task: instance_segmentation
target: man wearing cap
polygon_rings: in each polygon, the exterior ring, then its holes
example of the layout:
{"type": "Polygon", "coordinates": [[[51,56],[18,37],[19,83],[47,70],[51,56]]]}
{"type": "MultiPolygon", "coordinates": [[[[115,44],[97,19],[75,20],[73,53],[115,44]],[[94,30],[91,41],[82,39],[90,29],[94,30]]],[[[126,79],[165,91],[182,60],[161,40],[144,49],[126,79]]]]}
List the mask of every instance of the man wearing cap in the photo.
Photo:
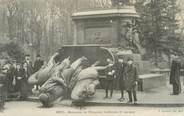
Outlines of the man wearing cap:
{"type": "Polygon", "coordinates": [[[36,61],[34,63],[34,72],[36,72],[43,66],[44,62],[41,58],[40,54],[39,53],[36,58],[36,61]]]}
{"type": "Polygon", "coordinates": [[[136,89],[136,87],[138,83],[138,74],[137,69],[133,64],[133,59],[131,58],[129,58],[127,62],[127,65],[125,71],[125,87],[128,93],[129,98],[129,102],[127,103],[132,103],[133,101],[136,105],[137,102],[136,89]]]}

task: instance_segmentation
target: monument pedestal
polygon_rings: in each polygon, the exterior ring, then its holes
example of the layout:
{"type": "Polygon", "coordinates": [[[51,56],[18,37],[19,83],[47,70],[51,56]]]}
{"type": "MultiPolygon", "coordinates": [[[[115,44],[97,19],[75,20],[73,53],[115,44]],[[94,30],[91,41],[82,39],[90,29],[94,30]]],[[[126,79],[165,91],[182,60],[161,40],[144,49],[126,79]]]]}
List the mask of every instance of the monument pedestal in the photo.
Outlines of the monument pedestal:
{"type": "Polygon", "coordinates": [[[135,25],[136,20],[139,16],[136,12],[134,6],[126,6],[126,7],[119,9],[118,8],[114,9],[96,10],[89,11],[77,12],[72,15],[73,20],[75,23],[75,32],[74,44],[107,44],[116,47],[121,44],[123,44],[119,42],[122,42],[125,38],[123,37],[125,33],[127,26],[127,24],[135,25]]]}

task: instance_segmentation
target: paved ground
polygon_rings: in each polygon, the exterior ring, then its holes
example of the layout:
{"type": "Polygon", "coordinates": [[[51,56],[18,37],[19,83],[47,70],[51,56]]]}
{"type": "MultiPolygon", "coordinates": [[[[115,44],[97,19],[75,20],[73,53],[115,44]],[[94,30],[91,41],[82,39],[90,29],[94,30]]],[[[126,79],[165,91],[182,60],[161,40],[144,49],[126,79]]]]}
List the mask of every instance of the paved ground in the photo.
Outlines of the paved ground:
{"type": "MultiPolygon", "coordinates": [[[[138,105],[146,106],[161,105],[170,105],[175,106],[179,105],[180,106],[184,106],[184,93],[182,92],[181,94],[177,95],[171,95],[172,91],[172,88],[169,84],[168,86],[165,86],[152,89],[148,91],[140,92],[137,93],[138,101],[138,105]]],[[[105,91],[103,90],[97,90],[95,96],[91,99],[87,101],[88,104],[86,105],[104,105],[102,106],[111,105],[122,106],[126,105],[130,105],[131,104],[127,104],[128,99],[128,95],[126,91],[125,94],[125,101],[121,102],[118,100],[121,96],[120,91],[114,91],[113,96],[111,99],[104,99],[105,93],[105,91]]],[[[63,101],[61,102],[56,102],[59,103],[61,105],[69,106],[71,105],[71,101],[63,101]]],[[[35,96],[35,101],[38,101],[36,97],[35,96]]],[[[31,101],[33,101],[33,98],[31,98],[31,101]]]]}
{"type": "MultiPolygon", "coordinates": [[[[180,105],[184,106],[184,92],[182,92],[181,94],[177,95],[171,95],[172,91],[172,87],[169,83],[169,81],[167,81],[165,85],[166,86],[164,86],[141,92],[139,91],[137,94],[138,100],[138,104],[143,106],[143,105],[147,106],[160,105],[166,106],[167,105],[171,105],[175,106],[180,105]]],[[[121,97],[120,92],[121,91],[114,91],[113,96],[111,99],[104,99],[105,94],[105,90],[100,89],[102,90],[97,90],[95,96],[91,99],[87,101],[88,104],[86,105],[104,105],[102,106],[111,105],[122,106],[126,105],[130,105],[131,104],[127,104],[128,99],[128,95],[126,91],[125,94],[125,100],[124,102],[120,102],[118,99],[121,97]]],[[[61,101],[63,102],[59,102],[59,104],[66,105],[67,105],[66,101],[61,101]]],[[[184,91],[183,80],[183,78],[181,78],[182,84],[181,83],[183,90],[184,91]]],[[[71,105],[71,101],[67,104],[70,105],[71,105]]],[[[33,98],[36,99],[38,98],[33,98]]]]}
{"type": "MultiPolygon", "coordinates": [[[[184,93],[182,93],[179,95],[170,95],[171,93],[169,88],[165,87],[158,87],[160,88],[153,89],[149,91],[145,92],[138,92],[137,94],[138,100],[138,104],[184,104],[184,93]]],[[[103,97],[105,96],[104,91],[105,90],[98,90],[94,98],[90,100],[89,101],[89,102],[106,103],[120,103],[118,100],[121,96],[119,91],[114,91],[114,93],[112,99],[104,99],[103,97]]],[[[125,101],[121,103],[125,103],[128,101],[128,96],[126,92],[125,93],[125,101]]]]}
{"type": "MultiPolygon", "coordinates": [[[[87,114],[92,116],[95,115],[106,115],[111,116],[115,115],[122,116],[120,115],[127,116],[133,116],[140,115],[144,114],[145,116],[151,114],[158,113],[157,116],[171,116],[175,115],[179,116],[183,116],[184,112],[184,94],[183,92],[179,95],[174,96],[170,95],[172,91],[172,87],[167,82],[166,86],[155,88],[148,91],[140,92],[138,92],[138,104],[140,105],[127,105],[126,103],[128,99],[126,94],[125,93],[126,100],[122,103],[119,102],[118,99],[120,97],[120,93],[119,91],[115,91],[112,99],[103,99],[104,95],[104,90],[97,90],[96,94],[94,98],[94,99],[89,100],[88,103],[92,103],[94,105],[89,105],[82,108],[77,107],[72,105],[70,100],[66,100],[61,102],[57,102],[57,103],[54,107],[50,108],[42,108],[40,103],[38,102],[23,102],[19,101],[7,102],[5,106],[5,110],[2,112],[0,112],[0,116],[43,116],[53,116],[64,115],[68,116],[73,115],[77,115],[77,114],[81,116],[87,114]],[[167,105],[162,105],[164,104],[169,104],[167,105]],[[34,113],[36,115],[31,115],[34,113]]],[[[183,84],[182,83],[182,88],[184,88],[183,84]]]]}
{"type": "MultiPolygon", "coordinates": [[[[140,92],[137,93],[138,100],[138,104],[147,105],[162,105],[166,104],[171,105],[178,105],[176,104],[183,105],[184,107],[184,92],[183,77],[181,77],[181,81],[182,89],[183,89],[181,94],[177,95],[171,95],[172,93],[172,87],[169,83],[168,79],[167,77],[167,81],[165,85],[165,86],[160,87],[151,89],[151,90],[140,92]]],[[[94,98],[88,101],[90,102],[95,103],[112,103],[119,104],[126,103],[128,100],[128,96],[126,91],[125,94],[125,98],[126,98],[124,102],[120,103],[118,100],[121,96],[120,92],[118,91],[114,91],[113,98],[111,99],[104,99],[105,93],[105,91],[103,90],[97,90],[97,93],[96,93],[94,98]]]]}

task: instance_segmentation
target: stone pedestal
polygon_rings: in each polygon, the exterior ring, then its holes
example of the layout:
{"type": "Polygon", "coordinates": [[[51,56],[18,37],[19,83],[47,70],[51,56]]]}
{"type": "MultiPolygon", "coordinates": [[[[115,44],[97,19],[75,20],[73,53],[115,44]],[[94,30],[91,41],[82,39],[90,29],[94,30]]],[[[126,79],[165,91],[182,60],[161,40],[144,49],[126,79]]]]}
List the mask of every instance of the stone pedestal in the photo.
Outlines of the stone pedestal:
{"type": "Polygon", "coordinates": [[[139,17],[135,10],[134,6],[127,6],[120,9],[117,8],[115,9],[96,10],[90,11],[77,12],[72,15],[73,21],[74,21],[76,26],[75,29],[76,35],[73,43],[76,44],[97,44],[99,45],[104,44],[114,46],[116,47],[122,44],[125,44],[125,34],[127,31],[128,26],[132,25],[131,26],[135,25],[135,20],[139,17]]]}

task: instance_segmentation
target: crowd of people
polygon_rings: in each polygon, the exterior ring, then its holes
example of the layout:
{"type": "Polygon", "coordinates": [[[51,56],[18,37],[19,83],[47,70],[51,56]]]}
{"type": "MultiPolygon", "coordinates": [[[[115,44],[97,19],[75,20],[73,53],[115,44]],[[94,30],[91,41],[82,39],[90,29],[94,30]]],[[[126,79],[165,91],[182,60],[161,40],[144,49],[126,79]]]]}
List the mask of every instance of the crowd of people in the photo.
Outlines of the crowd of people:
{"type": "MultiPolygon", "coordinates": [[[[17,62],[16,60],[8,61],[2,66],[0,74],[0,108],[4,105],[4,101],[8,99],[16,98],[20,100],[26,100],[28,96],[33,94],[33,89],[39,91],[40,88],[39,85],[32,85],[28,84],[28,78],[33,74],[38,71],[42,68],[43,69],[46,65],[44,61],[39,54],[38,54],[34,63],[32,63],[30,59],[30,55],[25,55],[25,58],[23,62],[17,62]]],[[[136,104],[137,102],[137,97],[136,93],[139,80],[138,77],[138,72],[136,66],[134,65],[134,61],[132,58],[128,58],[128,60],[126,60],[122,58],[118,58],[116,62],[112,61],[112,60],[107,58],[106,61],[108,65],[104,67],[105,77],[105,84],[104,88],[105,90],[105,94],[104,99],[111,99],[113,96],[113,91],[115,87],[114,82],[114,80],[118,80],[119,84],[119,89],[121,93],[121,97],[119,99],[120,103],[125,101],[125,94],[123,93],[127,92],[128,98],[128,103],[132,103],[136,104]]],[[[176,57],[177,58],[174,57],[172,61],[171,69],[170,74],[170,84],[173,85],[173,95],[177,95],[181,93],[180,70],[183,66],[181,63],[180,59],[176,57]]]]}
{"type": "Polygon", "coordinates": [[[32,94],[32,88],[34,88],[38,89],[38,85],[32,86],[28,84],[28,80],[29,76],[33,74],[33,73],[37,71],[44,65],[44,61],[42,60],[40,55],[38,54],[36,57],[36,61],[35,59],[34,65],[30,60],[30,55],[28,54],[29,55],[25,55],[25,58],[23,62],[19,62],[15,60],[9,61],[6,62],[5,65],[2,66],[0,80],[0,84],[2,84],[4,85],[3,89],[4,93],[4,98],[2,99],[16,99],[14,98],[21,100],[25,100],[28,96],[32,94]]]}

